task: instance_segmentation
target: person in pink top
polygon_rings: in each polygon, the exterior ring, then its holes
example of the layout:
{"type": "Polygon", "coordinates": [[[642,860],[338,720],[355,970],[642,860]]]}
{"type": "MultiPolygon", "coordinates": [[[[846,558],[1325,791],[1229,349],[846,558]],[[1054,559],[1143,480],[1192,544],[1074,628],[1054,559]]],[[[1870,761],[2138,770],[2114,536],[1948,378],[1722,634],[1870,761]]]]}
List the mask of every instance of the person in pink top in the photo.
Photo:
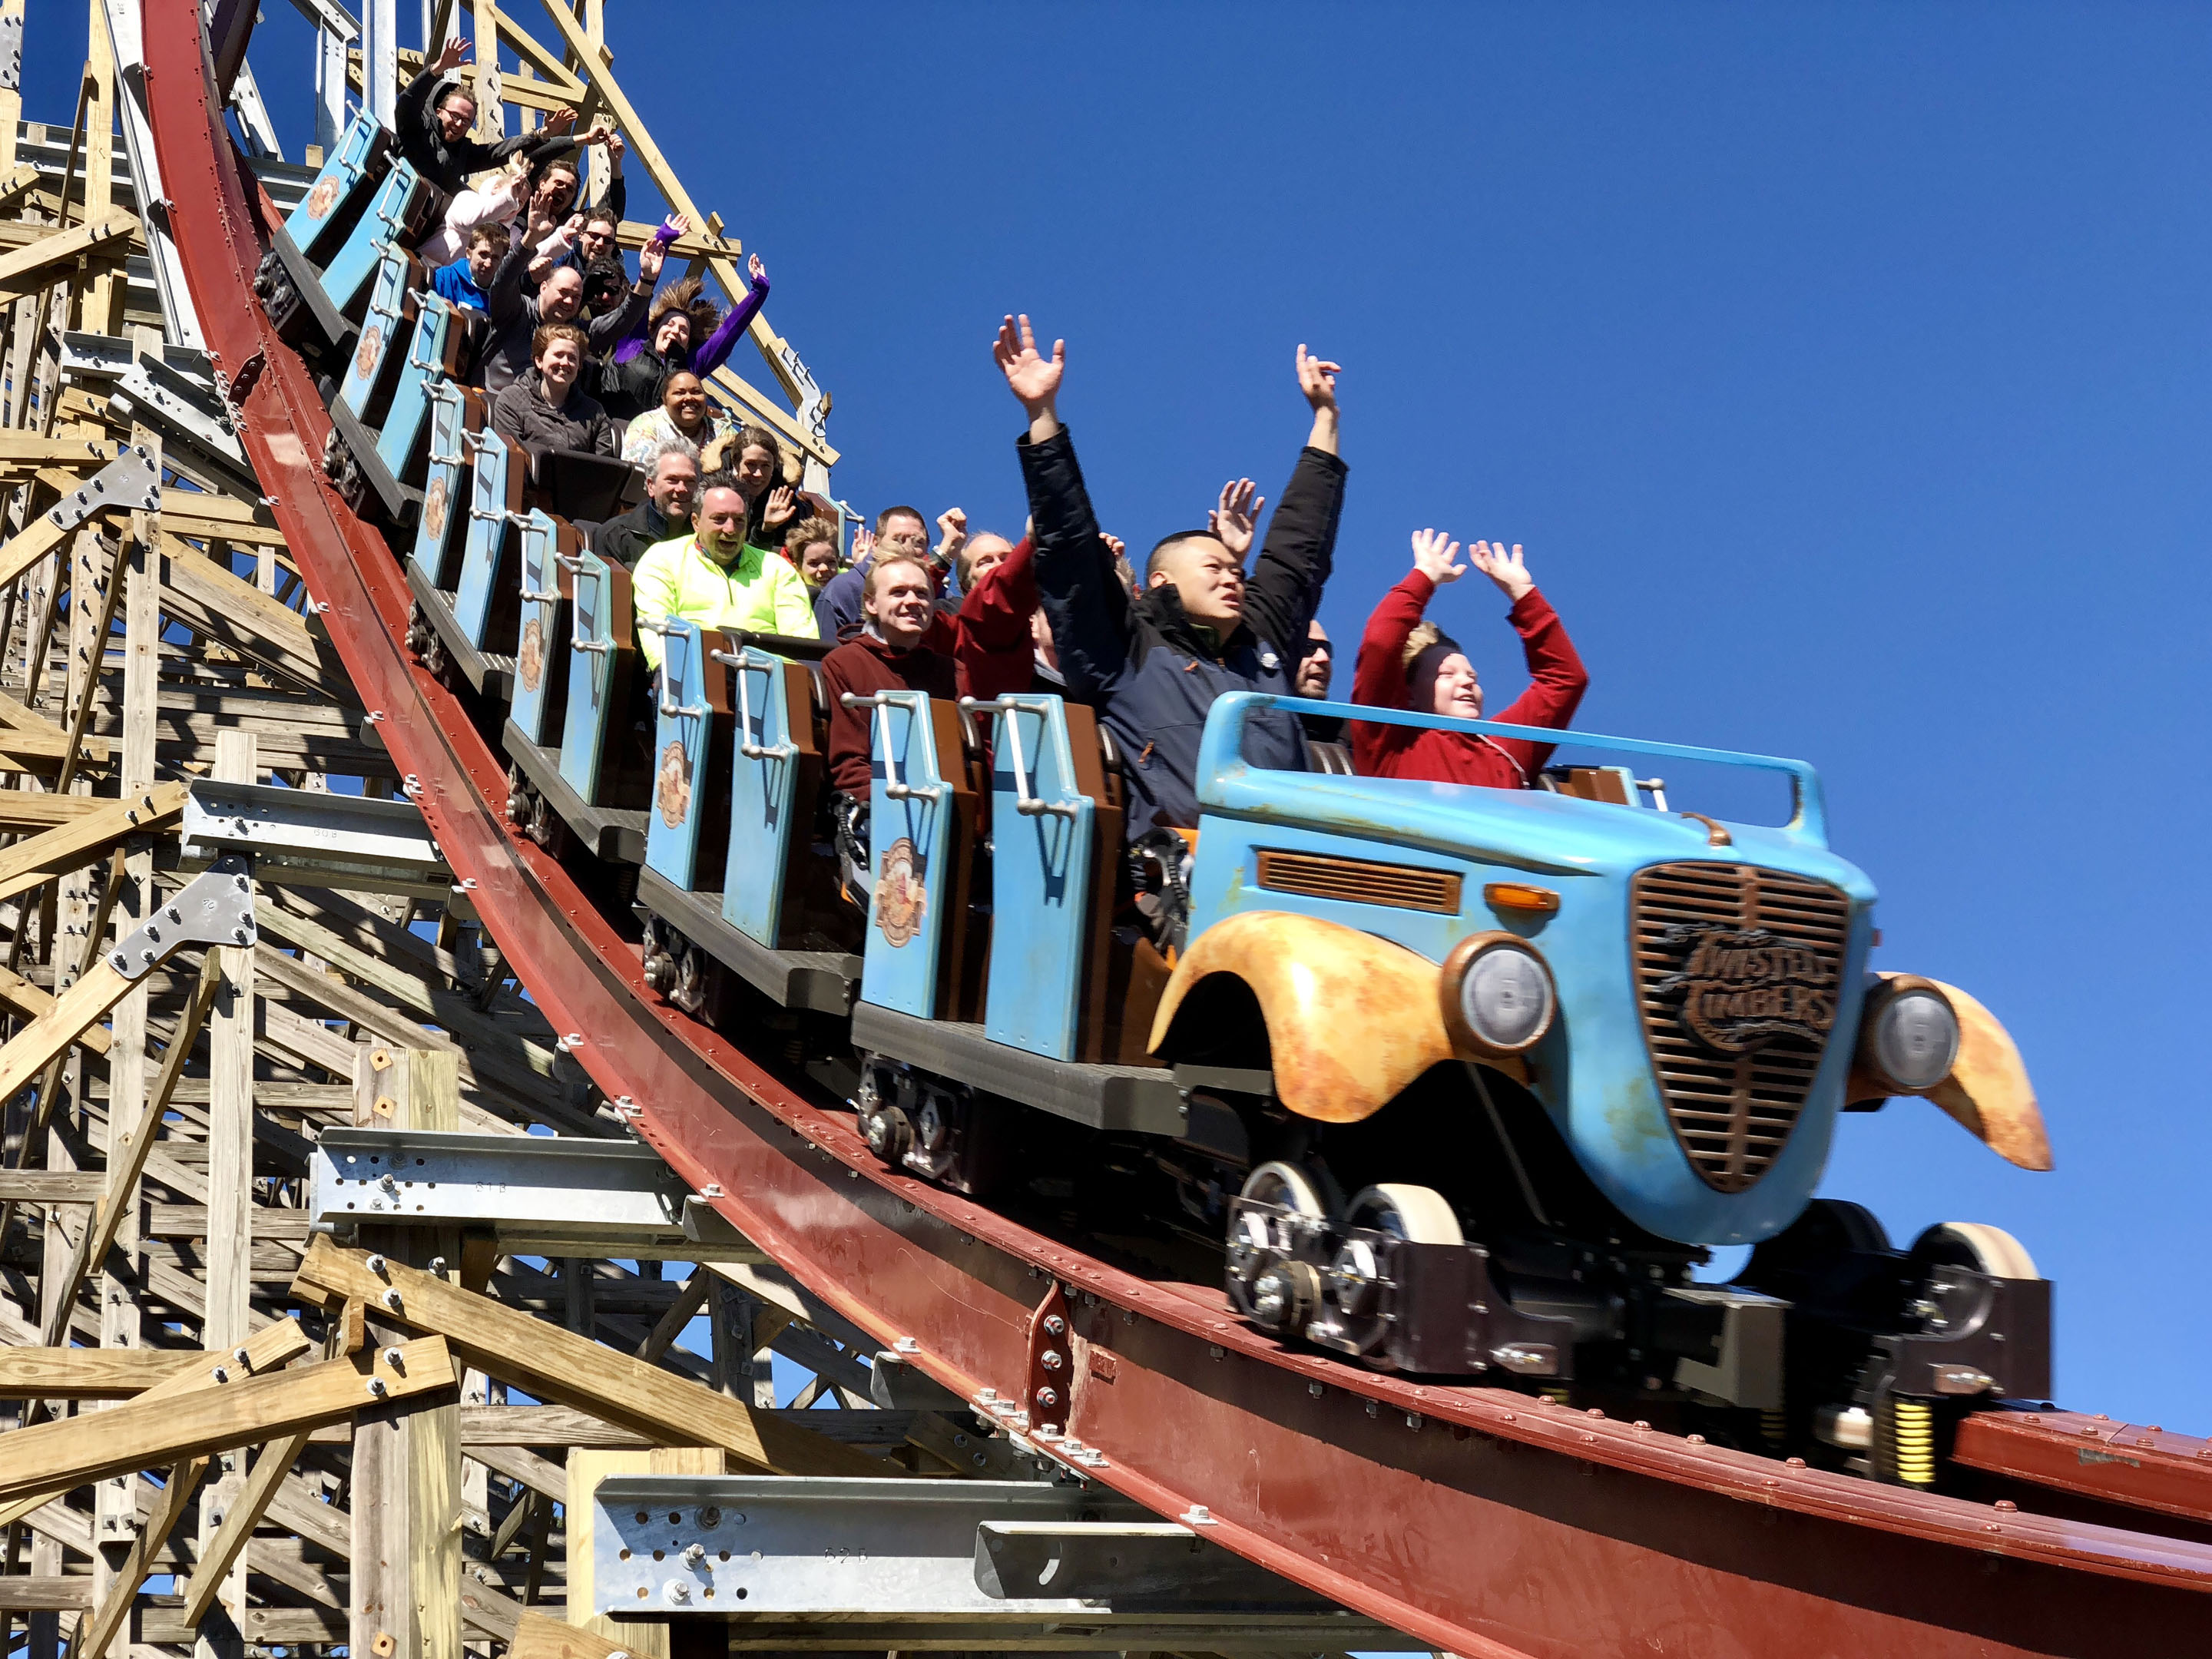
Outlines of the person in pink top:
{"type": "MultiPolygon", "coordinates": [[[[1438,587],[1457,580],[1468,568],[1455,562],[1462,546],[1431,529],[1413,535],[1413,569],[1387,594],[1368,621],[1356,660],[1353,702],[1468,719],[1481,719],[1485,702],[1479,676],[1460,646],[1423,615],[1438,587]]],[[[1504,788],[1533,787],[1554,745],[1462,732],[1354,721],[1352,737],[1355,769],[1362,775],[1467,783],[1504,788]]],[[[1511,601],[1509,619],[1521,636],[1532,682],[1527,691],[1495,718],[1500,723],[1565,728],[1588,684],[1588,674],[1562,623],[1527,571],[1522,549],[1478,541],[1468,557],[1511,601]]]]}

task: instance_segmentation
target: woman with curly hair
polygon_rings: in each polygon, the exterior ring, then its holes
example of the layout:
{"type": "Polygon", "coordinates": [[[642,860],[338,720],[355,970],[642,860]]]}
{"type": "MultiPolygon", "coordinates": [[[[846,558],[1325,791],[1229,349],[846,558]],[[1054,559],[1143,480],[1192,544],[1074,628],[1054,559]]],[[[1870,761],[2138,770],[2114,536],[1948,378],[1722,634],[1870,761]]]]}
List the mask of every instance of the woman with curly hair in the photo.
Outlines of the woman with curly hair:
{"type": "Polygon", "coordinates": [[[658,296],[641,332],[620,343],[602,376],[600,397],[612,413],[621,418],[640,418],[659,404],[667,377],[684,369],[704,380],[724,362],[766,300],[770,288],[763,260],[755,253],[748,261],[749,289],[744,300],[725,316],[702,295],[700,279],[688,276],[658,296]]]}

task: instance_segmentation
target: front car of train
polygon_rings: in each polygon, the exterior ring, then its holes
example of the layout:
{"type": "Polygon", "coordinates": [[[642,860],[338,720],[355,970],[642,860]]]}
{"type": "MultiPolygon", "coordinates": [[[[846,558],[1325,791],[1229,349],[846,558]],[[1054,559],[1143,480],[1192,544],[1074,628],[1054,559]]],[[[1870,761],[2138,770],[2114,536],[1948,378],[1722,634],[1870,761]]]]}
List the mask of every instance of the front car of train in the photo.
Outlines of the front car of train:
{"type": "MultiPolygon", "coordinates": [[[[1944,1277],[1869,1232],[1863,1212],[1838,1231],[1834,1205],[1813,1203],[1840,1113],[1903,1095],[1927,1096],[2016,1164],[2049,1167],[2039,1117],[2016,1053],[2000,1026],[1965,993],[1914,975],[1870,974],[1875,890],[1863,872],[1828,849],[1820,779],[1803,763],[1577,734],[1575,747],[1783,775],[1794,801],[1789,822],[1771,828],[1668,808],[1664,786],[1620,766],[1554,767],[1538,791],[1255,769],[1240,758],[1243,720],[1270,702],[1307,711],[1534,738],[1522,728],[1245,694],[1215,706],[1200,758],[1202,823],[1191,874],[1188,937],[1152,1030],[1162,1057],[1265,1072],[1271,1094],[1227,1229],[1231,1297],[1255,1323],[1401,1369],[1599,1381],[1767,1413],[1782,1410],[1784,1318],[1814,1275],[1889,1262],[1899,1335],[1958,1340],[1963,1319],[1911,1311],[1944,1277]],[[1711,1246],[1762,1244],[1737,1286],[1699,1285],[1690,1273],[1711,1246]],[[1841,1242],[1808,1263],[1807,1238],[1824,1230],[1841,1242]]],[[[2034,1278],[2025,1253],[1992,1229],[1952,1230],[1935,1255],[1994,1282],[2034,1278]]],[[[1948,1354],[1983,1393],[2034,1391],[2035,1364],[2014,1349],[2008,1374],[1948,1354]]],[[[2002,1348],[1981,1308],[1977,1351],[2002,1348]]]]}

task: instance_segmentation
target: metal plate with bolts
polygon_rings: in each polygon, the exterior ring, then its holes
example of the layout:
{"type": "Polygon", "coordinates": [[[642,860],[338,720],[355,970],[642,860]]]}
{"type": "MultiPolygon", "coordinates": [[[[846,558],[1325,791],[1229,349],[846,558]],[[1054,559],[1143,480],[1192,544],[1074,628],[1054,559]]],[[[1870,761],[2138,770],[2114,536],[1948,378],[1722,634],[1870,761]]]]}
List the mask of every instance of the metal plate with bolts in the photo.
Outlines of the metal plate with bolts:
{"type": "Polygon", "coordinates": [[[96,513],[112,507],[129,510],[157,511],[160,506],[160,475],[143,447],[131,447],[110,462],[78,489],[65,496],[47,513],[52,523],[63,529],[74,529],[96,513]]]}
{"type": "Polygon", "coordinates": [[[245,859],[227,855],[179,891],[107,955],[108,964],[128,979],[137,980],[186,944],[251,947],[256,939],[252,885],[245,859]]]}
{"type": "Polygon", "coordinates": [[[182,816],[182,857],[188,862],[234,851],[252,855],[258,878],[265,882],[447,896],[453,879],[419,808],[410,803],[350,794],[202,780],[192,781],[182,816]]]}
{"type": "MultiPolygon", "coordinates": [[[[978,1526],[989,1520],[1068,1523],[1102,1515],[1148,1520],[1122,1500],[1099,1490],[1046,1482],[653,1475],[607,1477],[594,1490],[594,1613],[720,1613],[867,1615],[988,1614],[1008,1611],[1011,1604],[979,1586],[975,1566],[978,1526]]],[[[1083,1599],[1050,1597],[1023,1603],[1020,1611],[1097,1611],[1083,1599]]]]}
{"type": "Polygon", "coordinates": [[[760,1253],[727,1226],[696,1219],[687,1232],[688,1188],[651,1149],[637,1142],[578,1137],[516,1136],[401,1129],[331,1127],[318,1139],[311,1163],[313,1224],[343,1233],[363,1221],[491,1227],[511,1252],[535,1243],[545,1253],[633,1255],[684,1261],[761,1260],[760,1253]]]}

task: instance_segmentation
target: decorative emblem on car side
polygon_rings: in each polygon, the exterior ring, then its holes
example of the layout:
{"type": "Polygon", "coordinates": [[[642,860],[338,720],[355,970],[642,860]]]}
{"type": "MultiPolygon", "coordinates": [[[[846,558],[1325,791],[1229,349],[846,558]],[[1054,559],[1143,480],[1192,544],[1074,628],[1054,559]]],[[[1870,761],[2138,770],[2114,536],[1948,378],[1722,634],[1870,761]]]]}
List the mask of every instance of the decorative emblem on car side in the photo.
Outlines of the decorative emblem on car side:
{"type": "Polygon", "coordinates": [[[902,946],[920,933],[927,907],[927,893],[921,874],[921,857],[910,838],[902,836],[883,854],[879,876],[874,889],[872,909],[877,927],[891,946],[902,946]]]}
{"type": "Polygon", "coordinates": [[[1681,968],[1652,987],[1655,995],[1680,1000],[1682,1026],[1698,1041],[1718,1054],[1746,1054],[1788,1037],[1820,1045],[1835,1024],[1838,963],[1829,953],[1761,928],[1741,929],[1717,923],[1682,923],[1668,927],[1659,942],[1685,953],[1681,968]]]}
{"type": "Polygon", "coordinates": [[[327,216],[338,200],[341,191],[339,182],[335,179],[326,178],[318,181],[309,194],[307,204],[309,216],[317,221],[327,216]]]}
{"type": "Polygon", "coordinates": [[[533,692],[539,689],[544,664],[544,629],[540,618],[533,616],[524,624],[518,652],[518,668],[520,679],[525,688],[533,692]]]}
{"type": "Polygon", "coordinates": [[[658,769],[655,799],[663,823],[672,829],[680,828],[686,819],[691,792],[689,760],[681,740],[672,739],[665,746],[658,769]]]}

